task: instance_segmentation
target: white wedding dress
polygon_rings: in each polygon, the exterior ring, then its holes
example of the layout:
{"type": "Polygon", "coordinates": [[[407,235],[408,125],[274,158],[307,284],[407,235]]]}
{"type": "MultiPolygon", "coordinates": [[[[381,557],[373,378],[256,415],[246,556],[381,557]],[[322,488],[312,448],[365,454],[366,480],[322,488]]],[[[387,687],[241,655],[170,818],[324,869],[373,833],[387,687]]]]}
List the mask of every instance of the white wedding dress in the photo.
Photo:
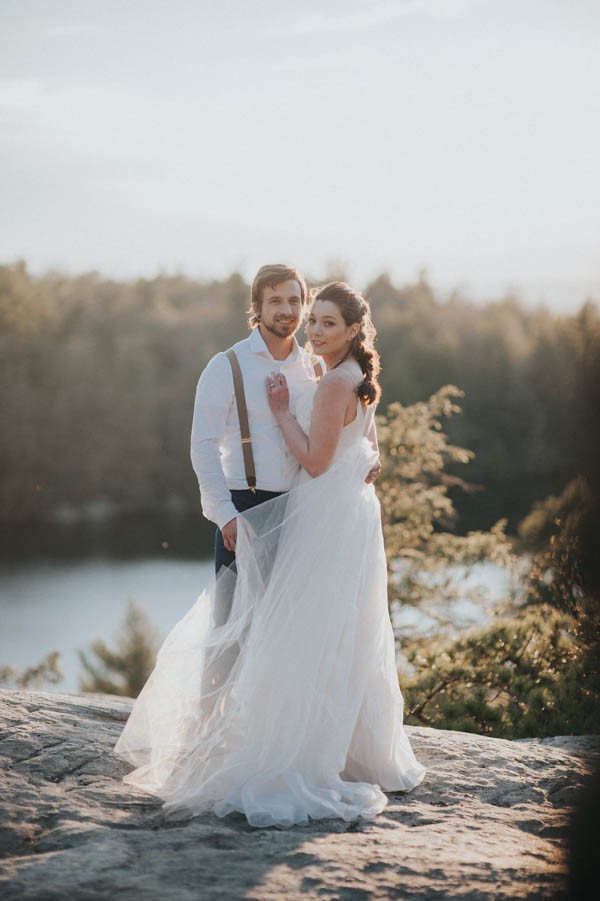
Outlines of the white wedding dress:
{"type": "MultiPolygon", "coordinates": [[[[386,791],[409,791],[423,780],[426,770],[416,759],[403,726],[403,698],[398,684],[393,633],[387,606],[387,572],[378,500],[373,486],[363,482],[376,457],[367,435],[374,411],[359,404],[355,420],[344,427],[332,466],[322,475],[313,479],[302,470],[292,491],[238,516],[237,575],[231,613],[224,625],[214,626],[216,589],[233,576],[225,567],[214,586],[204,592],[162,643],[154,669],[136,701],[113,751],[137,767],[122,779],[163,799],[166,818],[190,817],[209,810],[220,816],[241,811],[252,826],[308,824],[310,818],[340,817],[347,821],[375,816],[387,805],[386,791]]],[[[314,390],[295,411],[299,422],[308,433],[314,390]]]]}

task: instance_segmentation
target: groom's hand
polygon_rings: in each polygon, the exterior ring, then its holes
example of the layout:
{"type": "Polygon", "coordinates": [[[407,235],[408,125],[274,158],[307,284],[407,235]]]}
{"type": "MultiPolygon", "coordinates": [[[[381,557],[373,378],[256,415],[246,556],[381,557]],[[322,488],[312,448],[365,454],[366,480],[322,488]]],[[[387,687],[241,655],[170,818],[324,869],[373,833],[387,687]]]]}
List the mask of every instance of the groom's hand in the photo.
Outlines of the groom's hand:
{"type": "Polygon", "coordinates": [[[236,547],[237,533],[237,518],[234,518],[225,525],[221,530],[225,547],[228,551],[234,552],[236,547]]]}
{"type": "Polygon", "coordinates": [[[380,464],[378,464],[372,468],[367,475],[365,479],[365,484],[370,484],[375,481],[376,478],[378,478],[381,472],[381,468],[380,464]]]}

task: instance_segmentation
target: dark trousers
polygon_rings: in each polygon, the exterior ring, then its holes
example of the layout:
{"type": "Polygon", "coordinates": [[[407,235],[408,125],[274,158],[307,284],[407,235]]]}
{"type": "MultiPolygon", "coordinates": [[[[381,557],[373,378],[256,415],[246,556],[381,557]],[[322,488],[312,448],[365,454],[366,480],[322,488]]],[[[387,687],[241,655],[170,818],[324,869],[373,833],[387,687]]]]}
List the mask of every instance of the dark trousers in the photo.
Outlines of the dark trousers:
{"type": "MultiPolygon", "coordinates": [[[[217,528],[215,536],[215,571],[217,575],[224,565],[228,567],[233,576],[216,580],[213,625],[218,627],[225,624],[230,615],[235,585],[236,562],[235,553],[226,549],[221,531],[217,528]]],[[[240,651],[236,642],[230,646],[221,648],[220,652],[216,652],[212,649],[208,650],[203,678],[202,693],[208,692],[203,701],[204,712],[206,717],[212,713],[219,689],[223,686],[240,651]]],[[[231,498],[238,512],[242,512],[281,495],[283,492],[273,492],[261,490],[240,489],[231,491],[231,498]]]]}
{"type": "MultiPolygon", "coordinates": [[[[274,492],[257,489],[255,493],[248,489],[240,489],[236,490],[230,490],[232,501],[238,512],[243,512],[269,500],[281,495],[283,492],[274,492]]],[[[215,536],[215,571],[217,574],[223,565],[235,568],[235,553],[226,549],[224,543],[221,531],[217,528],[215,536]]]]}

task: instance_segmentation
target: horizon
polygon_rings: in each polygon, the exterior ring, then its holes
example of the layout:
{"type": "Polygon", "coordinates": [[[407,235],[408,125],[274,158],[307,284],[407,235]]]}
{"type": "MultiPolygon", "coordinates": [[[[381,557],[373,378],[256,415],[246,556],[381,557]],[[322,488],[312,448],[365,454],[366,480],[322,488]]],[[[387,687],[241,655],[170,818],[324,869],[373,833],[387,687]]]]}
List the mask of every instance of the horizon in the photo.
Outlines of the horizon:
{"type": "MultiPolygon", "coordinates": [[[[363,283],[352,282],[343,271],[331,272],[320,277],[314,272],[301,273],[310,287],[336,280],[343,280],[352,283],[358,290],[365,291],[380,278],[387,278],[394,290],[410,289],[422,280],[431,290],[437,302],[442,304],[453,300],[482,307],[513,299],[525,310],[532,312],[546,308],[551,314],[568,316],[575,315],[590,301],[600,312],[600,295],[587,294],[581,297],[580,302],[568,307],[549,303],[544,297],[536,301],[533,296],[527,297],[515,287],[510,286],[484,296],[473,296],[472,287],[466,284],[452,286],[445,290],[431,279],[428,271],[423,267],[414,277],[405,279],[394,277],[388,268],[374,273],[363,283]]],[[[218,277],[198,275],[178,269],[168,270],[160,266],[154,273],[135,273],[129,276],[118,277],[98,269],[69,270],[65,267],[33,268],[27,260],[21,258],[9,261],[0,261],[0,268],[8,268],[23,264],[28,275],[36,279],[52,276],[74,279],[95,276],[102,281],[113,281],[117,284],[129,284],[138,280],[151,282],[160,278],[171,279],[184,278],[204,288],[212,282],[225,283],[233,276],[239,275],[250,288],[254,273],[250,275],[235,269],[218,277]]]]}

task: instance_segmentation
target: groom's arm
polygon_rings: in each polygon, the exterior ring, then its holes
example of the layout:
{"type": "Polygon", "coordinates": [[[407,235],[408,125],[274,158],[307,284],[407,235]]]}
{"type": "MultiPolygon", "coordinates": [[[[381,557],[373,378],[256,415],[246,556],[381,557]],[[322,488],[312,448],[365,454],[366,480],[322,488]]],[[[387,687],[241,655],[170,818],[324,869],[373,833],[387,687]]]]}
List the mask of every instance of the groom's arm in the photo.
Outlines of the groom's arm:
{"type": "Polygon", "coordinates": [[[234,397],[233,382],[230,365],[224,354],[217,354],[210,361],[200,376],[196,390],[191,435],[190,453],[192,464],[198,480],[203,515],[222,530],[225,525],[235,519],[237,511],[232,501],[221,463],[220,446],[224,436],[227,417],[234,397]]]}
{"type": "MultiPolygon", "coordinates": [[[[366,435],[370,442],[373,449],[379,458],[379,443],[377,439],[377,425],[375,421],[375,407],[367,407],[367,415],[369,416],[370,422],[369,428],[366,435]]],[[[365,480],[368,486],[377,479],[381,473],[381,460],[378,459],[376,464],[369,471],[365,480]]]]}
{"type": "Polygon", "coordinates": [[[375,419],[373,418],[369,431],[367,432],[367,436],[375,452],[379,454],[379,450],[375,419]]]}
{"type": "MultiPolygon", "coordinates": [[[[366,436],[370,442],[375,452],[379,455],[379,449],[375,416],[373,411],[370,413],[371,417],[371,424],[366,436]]],[[[380,475],[381,469],[380,461],[370,470],[365,479],[365,483],[369,484],[374,481],[380,475]]]]}

